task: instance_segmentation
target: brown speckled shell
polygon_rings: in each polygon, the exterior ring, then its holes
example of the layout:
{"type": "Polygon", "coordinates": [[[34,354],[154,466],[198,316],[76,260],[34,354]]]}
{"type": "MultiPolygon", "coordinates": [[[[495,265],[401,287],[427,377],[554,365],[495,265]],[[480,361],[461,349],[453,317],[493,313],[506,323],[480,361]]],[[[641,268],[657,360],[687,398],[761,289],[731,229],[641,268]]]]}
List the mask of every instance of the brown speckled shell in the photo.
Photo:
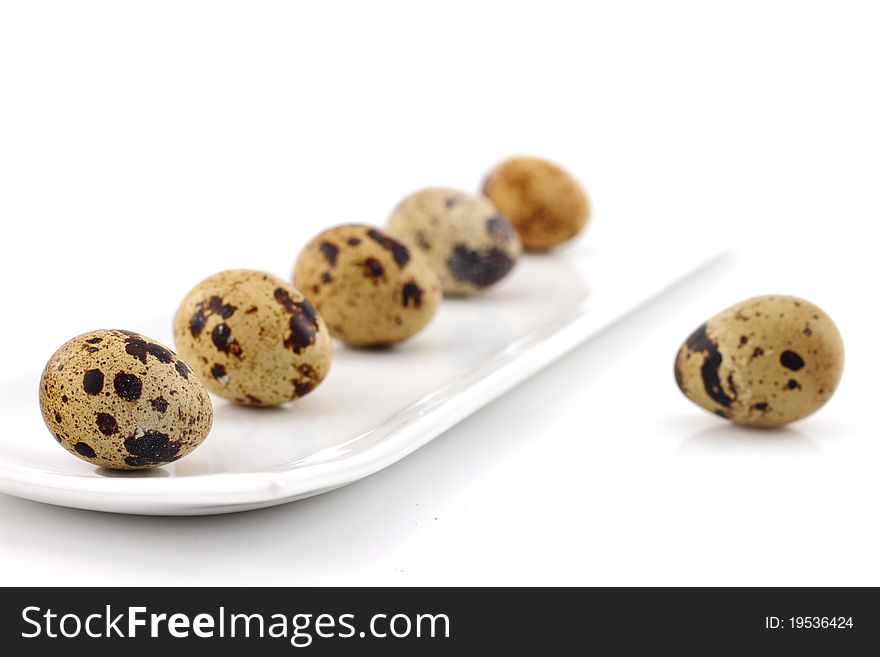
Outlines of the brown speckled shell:
{"type": "Polygon", "coordinates": [[[820,309],[807,301],[791,296],[775,295],[756,297],[730,307],[709,320],[692,334],[681,347],[675,361],[675,376],[680,389],[694,404],[738,424],[759,427],[776,427],[795,421],[813,413],[828,401],[839,383],[844,363],[844,350],[840,333],[831,319],[820,309]]]}
{"type": "Polygon", "coordinates": [[[513,225],[519,234],[526,250],[544,251],[571,239],[585,227],[590,213],[588,199],[583,189],[571,175],[553,163],[534,157],[516,157],[503,162],[490,172],[484,182],[482,191],[513,225]]]}
{"type": "Polygon", "coordinates": [[[195,286],[181,302],[174,320],[174,333],[177,349],[199,374],[211,392],[242,404],[256,406],[272,406],[303,397],[320,384],[329,371],[332,355],[330,335],[322,319],[299,291],[284,280],[262,271],[240,269],[226,271],[210,276],[195,286]]]}
{"type": "Polygon", "coordinates": [[[450,188],[429,188],[417,192],[404,199],[396,208],[389,220],[389,231],[420,250],[438,275],[444,294],[456,296],[471,295],[497,283],[511,272],[522,250],[520,239],[511,225],[485,197],[476,197],[450,188]]]}
{"type": "Polygon", "coordinates": [[[138,334],[119,330],[96,330],[79,336],[62,345],[47,363],[40,381],[39,401],[44,421],[56,440],[69,452],[90,463],[112,469],[137,470],[173,462],[195,449],[209,433],[212,422],[212,408],[209,395],[196,374],[170,350],[150,339],[138,334]]]}
{"type": "Polygon", "coordinates": [[[294,270],[294,280],[323,315],[333,336],[353,346],[364,347],[391,345],[413,336],[425,327],[435,315],[442,297],[439,280],[421,253],[407,244],[374,227],[363,225],[343,225],[324,231],[308,243],[299,255],[294,270]]]}

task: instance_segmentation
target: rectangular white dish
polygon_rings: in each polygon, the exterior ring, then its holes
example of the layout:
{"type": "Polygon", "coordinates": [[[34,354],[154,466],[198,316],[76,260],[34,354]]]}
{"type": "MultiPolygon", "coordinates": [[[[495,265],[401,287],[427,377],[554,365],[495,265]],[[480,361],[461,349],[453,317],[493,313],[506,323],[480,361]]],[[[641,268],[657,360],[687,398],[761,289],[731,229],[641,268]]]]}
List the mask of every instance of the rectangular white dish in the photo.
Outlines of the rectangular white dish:
{"type": "MultiPolygon", "coordinates": [[[[122,473],[99,469],[60,450],[43,424],[36,403],[39,368],[5,380],[3,388],[10,405],[0,443],[0,492],[57,505],[111,512],[159,515],[207,515],[267,507],[322,493],[368,476],[406,456],[679,279],[715,257],[700,249],[664,247],[662,255],[651,243],[638,248],[630,243],[623,250],[579,245],[548,255],[526,255],[508,280],[477,299],[446,299],[433,323],[418,337],[390,351],[359,351],[336,344],[332,372],[319,390],[300,401],[275,409],[243,408],[215,398],[214,430],[202,446],[180,462],[148,472],[122,473]]],[[[135,328],[169,343],[167,319],[158,318],[135,328]]]]}

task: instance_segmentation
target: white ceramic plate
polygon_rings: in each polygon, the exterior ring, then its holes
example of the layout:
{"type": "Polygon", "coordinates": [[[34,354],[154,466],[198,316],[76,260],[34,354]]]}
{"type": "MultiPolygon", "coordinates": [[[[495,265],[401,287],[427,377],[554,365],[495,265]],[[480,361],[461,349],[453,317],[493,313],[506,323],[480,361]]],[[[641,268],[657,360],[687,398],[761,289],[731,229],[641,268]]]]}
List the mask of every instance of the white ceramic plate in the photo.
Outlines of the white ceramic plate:
{"type": "MultiPolygon", "coordinates": [[[[578,246],[549,255],[527,255],[508,280],[478,299],[445,301],[435,321],[421,335],[389,352],[359,351],[337,345],[331,374],[318,391],[298,402],[274,409],[248,409],[215,398],[214,430],[203,445],[178,463],[146,472],[122,473],[97,468],[60,450],[43,424],[36,403],[39,367],[3,381],[4,400],[11,402],[0,441],[0,492],[62,506],[121,513],[167,515],[203,515],[257,509],[314,495],[357,481],[403,458],[685,275],[708,261],[705,250],[663,247],[661,254],[650,243],[639,249],[629,242],[623,250],[578,246]]],[[[170,344],[166,317],[135,328],[170,344]]]]}

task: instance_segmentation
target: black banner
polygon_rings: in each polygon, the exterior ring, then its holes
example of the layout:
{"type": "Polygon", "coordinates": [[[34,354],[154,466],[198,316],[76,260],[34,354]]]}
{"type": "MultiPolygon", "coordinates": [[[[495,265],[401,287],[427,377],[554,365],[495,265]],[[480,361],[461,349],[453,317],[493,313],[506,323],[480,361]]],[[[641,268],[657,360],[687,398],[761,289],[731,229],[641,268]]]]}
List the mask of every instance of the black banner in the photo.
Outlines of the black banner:
{"type": "Polygon", "coordinates": [[[159,648],[163,655],[193,654],[193,650],[227,653],[340,655],[379,651],[393,655],[440,655],[477,648],[503,654],[566,654],[600,648],[628,653],[654,646],[657,651],[706,655],[742,650],[805,651],[845,655],[876,648],[880,633],[880,606],[874,589],[719,589],[715,588],[635,589],[389,589],[231,589],[55,589],[4,589],[0,617],[2,652],[18,656],[34,649],[40,654],[72,648],[90,655],[153,654],[159,648]]]}

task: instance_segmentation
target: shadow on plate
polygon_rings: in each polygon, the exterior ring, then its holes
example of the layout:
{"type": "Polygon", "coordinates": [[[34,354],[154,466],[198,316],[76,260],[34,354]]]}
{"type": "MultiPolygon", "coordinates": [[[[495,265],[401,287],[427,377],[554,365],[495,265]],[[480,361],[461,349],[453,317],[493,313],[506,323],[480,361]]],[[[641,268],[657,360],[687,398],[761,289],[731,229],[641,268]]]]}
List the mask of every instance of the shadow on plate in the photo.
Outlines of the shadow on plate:
{"type": "Polygon", "coordinates": [[[116,470],[99,467],[94,470],[95,474],[102,477],[115,478],[144,478],[149,477],[156,478],[167,477],[171,473],[159,467],[141,470],[116,470]]]}

